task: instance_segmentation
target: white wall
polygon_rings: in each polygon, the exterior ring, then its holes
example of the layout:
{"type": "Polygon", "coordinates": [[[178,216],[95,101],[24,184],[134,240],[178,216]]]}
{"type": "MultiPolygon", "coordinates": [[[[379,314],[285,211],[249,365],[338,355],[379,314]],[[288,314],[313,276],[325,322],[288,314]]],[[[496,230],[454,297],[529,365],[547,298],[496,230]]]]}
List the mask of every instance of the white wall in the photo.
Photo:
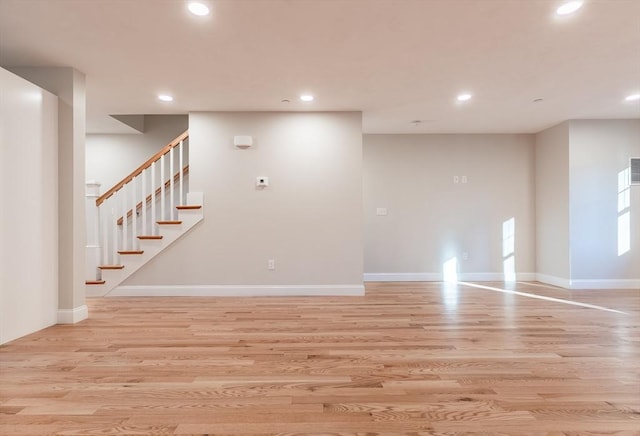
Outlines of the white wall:
{"type": "Polygon", "coordinates": [[[569,123],[565,122],[537,134],[535,147],[536,187],[536,269],[540,280],[569,288],[571,275],[570,264],[569,225],[569,123]]]}
{"type": "Polygon", "coordinates": [[[455,256],[458,260],[459,279],[502,279],[504,271],[503,238],[503,222],[515,218],[515,272],[529,274],[520,277],[529,278],[535,272],[534,173],[534,139],[532,135],[364,135],[364,205],[365,241],[364,245],[365,277],[370,280],[442,280],[443,263],[455,256]],[[376,208],[387,208],[388,216],[376,216],[376,208]],[[460,176],[458,184],[454,183],[454,176],[460,176]],[[462,183],[462,176],[466,176],[468,183],[462,183]],[[469,259],[464,260],[465,251],[469,259]]]}
{"type": "Polygon", "coordinates": [[[54,324],[57,320],[58,300],[58,152],[58,98],[0,67],[0,183],[2,191],[0,210],[0,343],[4,343],[54,324]]]}
{"type": "Polygon", "coordinates": [[[190,189],[205,193],[205,220],[185,238],[158,256],[127,281],[124,285],[213,285],[334,286],[336,290],[345,285],[362,287],[362,140],[361,115],[358,111],[336,113],[190,113],[190,189]],[[243,150],[233,146],[233,135],[253,135],[256,146],[243,150]],[[255,187],[256,176],[269,176],[270,186],[264,190],[255,187]],[[268,258],[277,262],[274,272],[267,269],[268,258]]]}
{"type": "Polygon", "coordinates": [[[101,192],[105,192],[129,174],[184,131],[188,129],[188,115],[145,115],[144,120],[144,133],[136,134],[88,134],[86,138],[86,180],[95,180],[101,183],[101,192]]]}
{"type": "Polygon", "coordinates": [[[58,190],[57,194],[58,204],[58,249],[59,269],[58,278],[59,300],[58,323],[74,323],[88,317],[85,301],[85,250],[86,230],[85,207],[85,151],[86,121],[86,87],[84,74],[72,68],[66,67],[12,67],[11,71],[42,88],[58,96],[58,190]]]}
{"type": "Polygon", "coordinates": [[[640,119],[630,120],[579,120],[570,122],[570,202],[571,214],[570,223],[571,275],[572,287],[631,287],[640,288],[640,186],[631,187],[627,192],[630,197],[627,207],[618,208],[619,174],[629,167],[629,157],[640,157],[640,119]],[[619,227],[619,221],[625,213],[630,220],[628,225],[619,227]],[[629,250],[618,250],[628,243],[629,250]],[[619,236],[625,240],[619,248],[619,236]],[[625,228],[630,232],[627,240],[625,228]]]}

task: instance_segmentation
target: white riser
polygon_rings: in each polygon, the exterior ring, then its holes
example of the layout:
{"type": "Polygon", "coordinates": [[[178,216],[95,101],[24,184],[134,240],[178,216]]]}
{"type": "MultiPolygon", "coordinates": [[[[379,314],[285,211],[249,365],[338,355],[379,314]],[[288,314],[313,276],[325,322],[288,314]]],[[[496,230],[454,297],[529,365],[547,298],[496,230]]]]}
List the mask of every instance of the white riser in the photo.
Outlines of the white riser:
{"type": "Polygon", "coordinates": [[[183,222],[178,225],[159,225],[159,235],[163,235],[163,239],[157,240],[139,240],[140,249],[145,252],[140,255],[120,255],[120,264],[125,266],[123,269],[115,270],[102,270],[102,279],[105,280],[105,284],[99,285],[86,285],[86,297],[93,297],[105,296],[159,253],[188,232],[192,228],[198,223],[203,220],[204,215],[203,208],[191,210],[182,210],[178,211],[178,219],[183,222]]]}

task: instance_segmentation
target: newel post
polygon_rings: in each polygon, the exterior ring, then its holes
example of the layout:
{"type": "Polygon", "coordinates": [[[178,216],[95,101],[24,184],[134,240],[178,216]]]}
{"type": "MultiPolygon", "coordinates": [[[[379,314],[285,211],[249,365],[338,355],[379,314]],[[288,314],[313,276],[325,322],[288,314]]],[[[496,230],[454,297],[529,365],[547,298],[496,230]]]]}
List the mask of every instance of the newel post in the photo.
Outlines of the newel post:
{"type": "Polygon", "coordinates": [[[85,279],[93,281],[100,279],[100,271],[98,267],[101,261],[100,232],[100,218],[99,209],[96,205],[96,200],[100,195],[100,188],[101,184],[94,180],[86,181],[85,198],[86,196],[86,229],[87,233],[86,238],[86,266],[85,279]]]}

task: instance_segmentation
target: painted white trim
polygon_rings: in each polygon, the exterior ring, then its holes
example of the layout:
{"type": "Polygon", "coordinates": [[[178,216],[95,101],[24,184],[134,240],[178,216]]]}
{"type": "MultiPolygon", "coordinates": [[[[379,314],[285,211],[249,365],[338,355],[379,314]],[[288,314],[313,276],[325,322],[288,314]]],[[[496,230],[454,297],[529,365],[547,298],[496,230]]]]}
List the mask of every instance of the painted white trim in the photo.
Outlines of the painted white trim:
{"type": "Polygon", "coordinates": [[[558,277],[545,274],[537,273],[536,276],[536,281],[567,289],[570,289],[571,285],[571,281],[569,279],[563,278],[558,277]]]}
{"type": "Polygon", "coordinates": [[[442,281],[442,273],[363,273],[363,280],[366,282],[412,282],[435,281],[442,281]]]}
{"type": "Polygon", "coordinates": [[[110,297],[178,296],[194,296],[201,297],[205,296],[220,297],[249,297],[272,296],[365,296],[365,285],[162,285],[156,286],[140,285],[138,286],[121,286],[117,287],[105,296],[110,297]]]}
{"type": "MultiPolygon", "coordinates": [[[[362,278],[366,282],[436,282],[443,281],[443,277],[442,273],[365,273],[362,278]]],[[[487,281],[500,282],[504,281],[504,273],[461,273],[457,276],[459,281],[487,281]]],[[[516,281],[536,281],[536,273],[516,273],[516,281]]]]}
{"type": "Polygon", "coordinates": [[[635,289],[640,290],[640,279],[613,279],[609,280],[603,279],[596,279],[594,280],[571,280],[571,290],[576,290],[617,289],[635,289]]]}
{"type": "Polygon", "coordinates": [[[73,309],[58,309],[57,316],[57,320],[58,324],[74,324],[88,318],[88,309],[86,305],[83,305],[73,309]]]}
{"type": "MultiPolygon", "coordinates": [[[[505,277],[504,273],[497,273],[461,273],[457,276],[459,281],[474,281],[503,282],[505,281],[505,277]]],[[[515,281],[536,281],[536,273],[527,273],[523,272],[521,273],[515,273],[515,281]]]]}

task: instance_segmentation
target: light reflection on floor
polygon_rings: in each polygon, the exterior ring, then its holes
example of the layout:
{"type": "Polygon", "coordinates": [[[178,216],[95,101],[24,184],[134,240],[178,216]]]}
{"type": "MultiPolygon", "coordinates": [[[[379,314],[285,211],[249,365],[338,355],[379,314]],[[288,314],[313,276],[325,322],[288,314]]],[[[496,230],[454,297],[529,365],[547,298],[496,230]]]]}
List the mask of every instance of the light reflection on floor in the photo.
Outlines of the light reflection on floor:
{"type": "Polygon", "coordinates": [[[474,283],[458,281],[457,284],[460,285],[502,293],[521,296],[529,298],[537,299],[571,305],[588,308],[611,312],[623,314],[627,315],[628,313],[617,310],[600,306],[568,300],[534,294],[519,291],[503,289],[489,286],[481,285],[474,283]]]}

